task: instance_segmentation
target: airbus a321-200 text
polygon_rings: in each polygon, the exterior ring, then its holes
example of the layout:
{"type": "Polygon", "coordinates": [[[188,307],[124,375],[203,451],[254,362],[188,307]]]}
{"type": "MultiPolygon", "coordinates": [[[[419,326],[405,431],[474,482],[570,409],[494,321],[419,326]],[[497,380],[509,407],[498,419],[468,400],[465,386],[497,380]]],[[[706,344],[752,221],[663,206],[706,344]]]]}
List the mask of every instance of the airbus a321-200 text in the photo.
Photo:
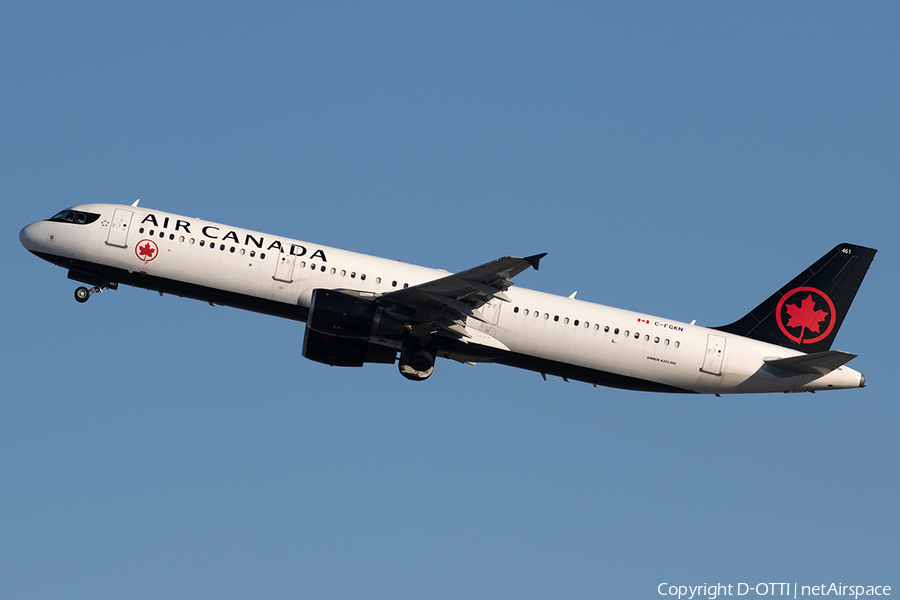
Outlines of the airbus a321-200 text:
{"type": "Polygon", "coordinates": [[[368,363],[398,364],[401,375],[417,382],[431,377],[438,356],[466,363],[496,363],[592,384],[640,391],[716,394],[814,391],[865,387],[865,376],[845,365],[857,355],[830,348],[877,250],[845,243],[835,247],[742,318],[728,325],[710,328],[517,287],[511,280],[529,267],[537,269],[544,254],[502,258],[453,274],[443,271],[141,207],[133,205],[89,204],[74,206],[21,229],[20,243],[36,256],[68,270],[68,277],[89,287],[77,287],[75,298],[85,303],[94,293],[124,284],[307,323],[301,353],[310,360],[334,366],[358,367],[368,363]]]}

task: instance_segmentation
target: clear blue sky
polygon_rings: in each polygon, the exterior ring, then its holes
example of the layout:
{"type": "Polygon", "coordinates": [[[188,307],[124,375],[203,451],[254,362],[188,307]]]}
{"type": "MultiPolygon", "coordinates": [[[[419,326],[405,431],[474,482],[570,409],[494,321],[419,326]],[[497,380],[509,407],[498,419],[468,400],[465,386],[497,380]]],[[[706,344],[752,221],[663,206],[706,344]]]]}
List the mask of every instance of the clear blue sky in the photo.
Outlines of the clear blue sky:
{"type": "Polygon", "coordinates": [[[0,194],[4,209],[0,253],[5,280],[0,371],[0,596],[8,598],[656,598],[658,584],[789,582],[900,586],[900,460],[896,313],[900,171],[900,10],[895,3],[417,3],[153,3],[6,2],[0,8],[0,194]],[[391,366],[333,369],[301,358],[303,325],[125,287],[77,305],[64,271],[27,254],[16,238],[21,227],[72,204],[132,201],[147,206],[454,271],[502,256],[549,252],[540,269],[517,278],[523,286],[711,326],[735,320],[840,241],[880,249],[834,347],[860,355],[851,365],[868,376],[867,389],[831,393],[713,398],[646,394],[591,387],[498,366],[440,362],[429,382],[409,383],[391,366]]]}

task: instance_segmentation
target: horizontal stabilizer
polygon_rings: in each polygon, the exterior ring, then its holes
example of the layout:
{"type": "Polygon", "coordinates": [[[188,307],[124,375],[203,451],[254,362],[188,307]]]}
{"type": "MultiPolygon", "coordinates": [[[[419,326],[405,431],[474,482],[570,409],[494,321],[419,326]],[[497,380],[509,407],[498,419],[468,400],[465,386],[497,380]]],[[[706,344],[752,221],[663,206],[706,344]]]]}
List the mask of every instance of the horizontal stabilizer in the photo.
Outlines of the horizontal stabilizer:
{"type": "Polygon", "coordinates": [[[783,358],[765,360],[766,364],[785,370],[803,374],[824,375],[838,368],[858,356],[854,354],[841,351],[825,351],[815,353],[783,358]]]}

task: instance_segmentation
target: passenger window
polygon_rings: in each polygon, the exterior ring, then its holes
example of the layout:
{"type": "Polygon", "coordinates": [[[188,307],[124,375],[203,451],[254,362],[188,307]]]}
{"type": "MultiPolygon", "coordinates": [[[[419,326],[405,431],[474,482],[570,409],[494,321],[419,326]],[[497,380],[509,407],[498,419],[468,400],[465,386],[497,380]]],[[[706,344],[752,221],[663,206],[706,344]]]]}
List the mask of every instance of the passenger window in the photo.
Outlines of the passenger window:
{"type": "Polygon", "coordinates": [[[226,249],[226,246],[223,244],[220,245],[220,250],[223,251],[226,249]]]}
{"type": "Polygon", "coordinates": [[[396,287],[397,285],[397,281],[392,281],[392,287],[396,287]]]}
{"type": "Polygon", "coordinates": [[[361,280],[365,280],[366,278],[366,274],[361,274],[360,277],[361,280]]]}
{"type": "Polygon", "coordinates": [[[527,309],[524,309],[524,315],[527,316],[529,315],[529,309],[525,308],[527,309]]]}
{"type": "Polygon", "coordinates": [[[382,280],[381,277],[377,277],[376,280],[376,284],[381,284],[382,280]]]}
{"type": "Polygon", "coordinates": [[[575,320],[573,323],[573,325],[577,327],[579,324],[579,320],[575,320]]]}
{"type": "Polygon", "coordinates": [[[654,338],[654,342],[657,343],[659,343],[660,339],[658,336],[654,338]]]}
{"type": "Polygon", "coordinates": [[[265,253],[261,253],[260,256],[261,259],[265,259],[266,256],[265,253]]]}
{"type": "Polygon", "coordinates": [[[635,332],[634,337],[634,339],[638,339],[640,338],[640,334],[637,332],[635,332]]]}
{"type": "Polygon", "coordinates": [[[356,277],[356,273],[355,272],[351,272],[350,276],[351,278],[355,278],[356,277]]]}
{"type": "MultiPolygon", "coordinates": [[[[174,234],[170,234],[169,238],[170,240],[174,240],[175,237],[174,234]]],[[[183,242],[183,239],[182,240],[183,242]]]]}
{"type": "Polygon", "coordinates": [[[160,231],[159,234],[159,238],[162,239],[165,237],[165,233],[164,231],[160,231]]]}
{"type": "Polygon", "coordinates": [[[230,253],[234,253],[236,249],[236,248],[232,246],[231,248],[230,246],[230,253]]]}
{"type": "Polygon", "coordinates": [[[619,334],[619,330],[617,327],[614,331],[614,334],[617,335],[619,334]]]}
{"type": "Polygon", "coordinates": [[[320,268],[320,271],[324,273],[326,270],[326,266],[322,265],[320,268]]]}
{"type": "Polygon", "coordinates": [[[347,273],[346,270],[341,270],[340,274],[342,277],[346,276],[347,273]]]}
{"type": "Polygon", "coordinates": [[[408,283],[404,283],[403,286],[404,289],[406,289],[410,286],[409,285],[408,283]]]}
{"type": "Polygon", "coordinates": [[[330,272],[333,276],[336,272],[336,269],[334,268],[332,268],[330,272]]]}
{"type": "Polygon", "coordinates": [[[625,330],[624,333],[625,338],[630,337],[630,332],[629,330],[625,330]]]}
{"type": "Polygon", "coordinates": [[[518,313],[519,311],[519,307],[514,307],[513,311],[514,313],[518,313]]]}
{"type": "Polygon", "coordinates": [[[255,257],[255,251],[251,250],[250,255],[251,257],[255,257]]]}
{"type": "Polygon", "coordinates": [[[534,311],[534,314],[535,318],[539,318],[540,314],[540,312],[538,311],[534,311]]]}
{"type": "Polygon", "coordinates": [[[205,240],[200,240],[199,244],[201,247],[205,246],[205,240]]]}
{"type": "Polygon", "coordinates": [[[679,341],[675,341],[674,345],[676,348],[680,347],[680,343],[679,341]]]}
{"type": "Polygon", "coordinates": [[[559,316],[557,315],[554,316],[554,321],[557,322],[559,321],[559,316]]]}
{"type": "Polygon", "coordinates": [[[670,340],[668,339],[667,338],[664,342],[664,345],[668,346],[670,344],[670,340]]]}

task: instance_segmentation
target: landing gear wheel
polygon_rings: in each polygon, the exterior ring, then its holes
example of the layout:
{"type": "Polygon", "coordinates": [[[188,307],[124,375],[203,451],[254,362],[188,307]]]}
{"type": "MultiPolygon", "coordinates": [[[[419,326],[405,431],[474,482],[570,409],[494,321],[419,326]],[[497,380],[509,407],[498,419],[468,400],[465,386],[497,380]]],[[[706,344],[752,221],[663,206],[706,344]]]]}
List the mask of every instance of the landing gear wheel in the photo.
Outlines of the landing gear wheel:
{"type": "Polygon", "coordinates": [[[399,370],[402,375],[408,379],[414,381],[422,381],[430,377],[433,372],[436,354],[433,348],[429,347],[425,347],[419,344],[410,344],[405,346],[401,352],[399,363],[399,370]]]}
{"type": "Polygon", "coordinates": [[[95,286],[89,289],[85,287],[78,287],[75,291],[75,299],[80,303],[84,303],[88,301],[91,296],[95,293],[102,293],[102,288],[95,286]]]}

